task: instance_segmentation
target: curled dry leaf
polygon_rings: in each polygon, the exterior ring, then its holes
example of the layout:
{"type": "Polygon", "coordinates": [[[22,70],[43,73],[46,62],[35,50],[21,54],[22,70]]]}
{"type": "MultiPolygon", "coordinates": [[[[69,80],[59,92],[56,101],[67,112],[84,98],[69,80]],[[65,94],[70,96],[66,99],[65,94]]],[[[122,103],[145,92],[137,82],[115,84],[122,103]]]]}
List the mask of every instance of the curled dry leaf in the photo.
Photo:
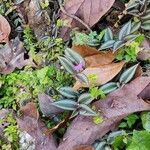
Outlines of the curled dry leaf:
{"type": "Polygon", "coordinates": [[[115,53],[114,53],[111,51],[98,51],[97,49],[90,47],[86,45],[73,45],[72,49],[76,51],[78,53],[83,57],[85,58],[87,68],[88,67],[93,67],[95,66],[108,64],[112,62],[115,58],[115,53]]]}
{"type": "Polygon", "coordinates": [[[74,120],[64,136],[65,141],[62,141],[62,142],[58,148],[58,150],[73,150],[74,146],[81,145],[92,144],[95,140],[100,138],[104,136],[109,131],[114,129],[119,122],[125,117],[130,114],[135,112],[144,111],[150,110],[150,104],[147,103],[142,99],[138,97],[139,93],[141,93],[150,82],[150,77],[139,77],[134,80],[128,84],[114,92],[108,95],[108,97],[103,101],[98,101],[94,103],[94,107],[95,106],[97,110],[100,110],[104,121],[100,124],[97,125],[93,123],[91,118],[89,117],[85,117],[79,116],[74,120]]]}
{"type": "MultiPolygon", "coordinates": [[[[68,14],[71,14],[76,16],[83,20],[89,27],[91,27],[97,23],[100,19],[112,6],[115,1],[115,0],[81,0],[68,0],[66,1],[65,2],[64,7],[68,14]]],[[[80,23],[74,20],[73,18],[69,17],[62,13],[61,15],[61,19],[66,20],[67,20],[68,24],[71,25],[72,28],[77,27],[82,27],[80,23]]],[[[65,39],[67,39],[69,35],[68,30],[68,28],[62,28],[61,32],[61,36],[65,39]]]]}
{"type": "Polygon", "coordinates": [[[50,147],[52,150],[56,150],[56,146],[54,141],[51,135],[50,137],[44,134],[48,129],[44,126],[44,124],[39,118],[39,114],[35,104],[31,102],[24,106],[20,109],[20,111],[22,114],[21,118],[17,118],[17,121],[19,128],[22,132],[26,132],[34,139],[35,143],[35,149],[38,150],[48,150],[50,147]]]}
{"type": "Polygon", "coordinates": [[[11,28],[7,20],[1,15],[0,16],[0,43],[7,43],[9,41],[9,37],[11,30],[11,28]]]}
{"type": "MultiPolygon", "coordinates": [[[[95,67],[89,67],[85,69],[82,73],[86,75],[89,79],[89,83],[90,83],[89,85],[99,86],[106,83],[111,80],[120,72],[123,67],[125,63],[126,62],[121,61],[123,62],[115,63],[113,63],[104,65],[100,65],[95,67]],[[94,80],[90,80],[90,76],[95,76],[96,79],[94,80]]],[[[78,90],[79,88],[83,87],[87,87],[87,85],[85,85],[79,81],[77,81],[74,86],[74,89],[78,90]]]]}

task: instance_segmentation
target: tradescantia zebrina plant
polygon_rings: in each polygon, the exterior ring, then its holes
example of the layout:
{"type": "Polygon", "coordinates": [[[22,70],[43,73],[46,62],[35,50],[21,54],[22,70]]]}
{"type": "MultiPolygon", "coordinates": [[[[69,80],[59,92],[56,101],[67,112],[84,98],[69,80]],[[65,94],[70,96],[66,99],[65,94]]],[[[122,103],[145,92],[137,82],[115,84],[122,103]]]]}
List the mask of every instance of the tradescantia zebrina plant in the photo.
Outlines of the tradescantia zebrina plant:
{"type": "Polygon", "coordinates": [[[80,93],[76,91],[72,90],[74,89],[70,87],[63,87],[59,89],[60,94],[62,95],[62,99],[53,103],[53,105],[57,107],[65,110],[72,111],[72,117],[74,117],[79,114],[85,116],[95,116],[98,114],[90,108],[90,103],[94,100],[94,96],[93,98],[89,93],[80,93]]]}
{"type": "Polygon", "coordinates": [[[138,30],[140,26],[135,24],[135,23],[130,21],[126,23],[120,30],[117,37],[114,36],[113,33],[110,28],[107,28],[105,31],[104,37],[103,38],[103,42],[99,49],[100,50],[108,49],[112,49],[114,52],[122,47],[128,42],[130,42],[136,39],[140,34],[134,34],[136,30],[137,31],[138,30]]]}
{"type": "MultiPolygon", "coordinates": [[[[74,90],[73,88],[69,87],[63,87],[59,89],[59,93],[62,95],[62,99],[51,104],[57,107],[68,111],[72,111],[72,117],[74,117],[80,114],[80,115],[87,116],[97,116],[97,113],[93,110],[90,107],[91,102],[93,102],[94,98],[92,95],[86,92],[87,93],[80,93],[74,90]]],[[[103,91],[104,94],[107,94],[114,91],[125,84],[129,82],[133,77],[138,66],[138,64],[129,68],[122,73],[120,77],[118,82],[110,82],[100,87],[100,90],[103,91]]]]}
{"type": "Polygon", "coordinates": [[[88,79],[85,75],[81,73],[85,68],[85,60],[76,52],[69,48],[67,48],[65,49],[65,53],[64,57],[59,57],[59,59],[64,68],[70,73],[83,82],[87,84],[88,84],[88,79]]]}
{"type": "Polygon", "coordinates": [[[107,83],[106,84],[101,86],[100,89],[106,94],[107,94],[114,91],[127,83],[131,81],[131,80],[134,76],[137,68],[138,66],[138,64],[135,65],[129,68],[122,73],[119,78],[119,81],[115,82],[111,82],[107,83]]]}

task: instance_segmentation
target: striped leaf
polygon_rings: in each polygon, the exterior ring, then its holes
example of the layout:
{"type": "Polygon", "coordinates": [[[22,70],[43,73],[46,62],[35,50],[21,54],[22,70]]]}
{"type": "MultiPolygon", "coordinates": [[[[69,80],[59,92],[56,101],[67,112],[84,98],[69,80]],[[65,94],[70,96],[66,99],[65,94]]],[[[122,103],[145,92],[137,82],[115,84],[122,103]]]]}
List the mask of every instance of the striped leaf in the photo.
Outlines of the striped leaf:
{"type": "Polygon", "coordinates": [[[59,57],[59,59],[64,68],[65,68],[69,73],[74,74],[77,72],[73,69],[74,67],[74,65],[67,59],[63,57],[59,57]]]}
{"type": "Polygon", "coordinates": [[[113,40],[113,34],[110,28],[107,28],[105,31],[104,39],[105,43],[107,41],[113,40]]]}
{"type": "Polygon", "coordinates": [[[86,116],[96,116],[97,115],[96,112],[91,109],[91,108],[84,104],[80,104],[80,106],[81,110],[79,112],[81,115],[86,116]]]}
{"type": "Polygon", "coordinates": [[[121,75],[119,81],[120,83],[125,84],[129,82],[133,77],[135,73],[138,66],[138,64],[137,64],[133,66],[124,71],[121,75]]]}
{"type": "Polygon", "coordinates": [[[100,49],[98,50],[109,49],[107,48],[112,48],[114,43],[115,43],[115,40],[111,40],[109,41],[108,41],[101,45],[100,49]]]}
{"type": "Polygon", "coordinates": [[[51,104],[59,108],[66,110],[74,111],[77,107],[77,102],[67,99],[63,100],[57,101],[51,104]]]}
{"type": "Polygon", "coordinates": [[[87,105],[91,103],[94,99],[89,93],[85,93],[79,96],[81,97],[78,98],[78,102],[81,104],[86,104],[87,105]]]}
{"type": "Polygon", "coordinates": [[[118,88],[118,84],[115,82],[110,82],[100,87],[101,90],[106,94],[107,94],[114,91],[118,88]]]}
{"type": "Polygon", "coordinates": [[[59,89],[59,93],[65,97],[70,98],[76,98],[78,94],[78,92],[74,91],[73,88],[69,87],[63,87],[59,89]]]}

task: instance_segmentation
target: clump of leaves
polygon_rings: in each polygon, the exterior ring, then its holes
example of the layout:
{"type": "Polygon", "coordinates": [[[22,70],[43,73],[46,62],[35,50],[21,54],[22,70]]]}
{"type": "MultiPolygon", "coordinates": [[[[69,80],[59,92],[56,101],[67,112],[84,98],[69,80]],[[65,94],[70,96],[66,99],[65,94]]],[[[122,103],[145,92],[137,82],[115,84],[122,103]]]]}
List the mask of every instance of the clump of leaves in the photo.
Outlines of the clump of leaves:
{"type": "Polygon", "coordinates": [[[4,136],[6,139],[1,141],[2,143],[0,144],[0,148],[5,150],[6,149],[17,149],[15,150],[19,149],[19,131],[17,125],[17,123],[12,113],[8,113],[7,117],[3,119],[2,118],[2,122],[5,122],[3,123],[8,124],[5,128],[3,132],[4,132],[4,136]]]}
{"type": "Polygon", "coordinates": [[[148,0],[130,0],[126,7],[125,13],[129,14],[134,16],[135,17],[134,21],[135,20],[134,26],[139,26],[141,29],[146,30],[150,30],[150,1],[148,0]]]}
{"type": "Polygon", "coordinates": [[[70,111],[74,111],[72,113],[72,117],[74,117],[79,114],[85,116],[95,116],[97,115],[95,111],[91,109],[89,105],[90,105],[90,103],[94,100],[94,96],[93,98],[89,93],[80,93],[74,90],[72,89],[74,88],[68,87],[63,87],[59,89],[60,94],[64,97],[61,98],[61,100],[54,102],[53,105],[59,108],[70,111]]]}
{"type": "Polygon", "coordinates": [[[5,108],[12,107],[13,107],[14,110],[16,110],[18,105],[24,101],[32,99],[37,99],[37,96],[39,92],[54,92],[57,87],[63,86],[66,84],[71,84],[71,77],[67,74],[61,70],[58,69],[53,65],[49,67],[48,66],[38,70],[34,71],[31,69],[26,69],[22,71],[19,72],[19,71],[14,72],[9,75],[2,76],[1,79],[3,85],[1,88],[0,94],[2,98],[1,97],[0,105],[5,108]]]}

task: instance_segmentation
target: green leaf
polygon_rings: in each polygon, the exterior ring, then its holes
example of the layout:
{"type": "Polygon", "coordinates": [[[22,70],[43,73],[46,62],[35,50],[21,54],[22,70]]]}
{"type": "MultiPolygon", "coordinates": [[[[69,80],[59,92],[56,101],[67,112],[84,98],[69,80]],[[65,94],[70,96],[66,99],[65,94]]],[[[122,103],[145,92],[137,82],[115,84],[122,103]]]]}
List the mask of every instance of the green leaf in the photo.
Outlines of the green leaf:
{"type": "Polygon", "coordinates": [[[107,28],[105,31],[104,39],[105,43],[107,41],[113,40],[113,34],[110,28],[107,28]]]}
{"type": "Polygon", "coordinates": [[[78,94],[78,92],[74,91],[74,89],[70,87],[63,87],[59,89],[60,94],[64,96],[64,97],[71,98],[76,98],[78,94]]]}
{"type": "Polygon", "coordinates": [[[123,40],[123,39],[125,36],[130,34],[131,29],[132,25],[131,21],[130,21],[124,25],[121,29],[119,33],[119,40],[123,40]]]}
{"type": "Polygon", "coordinates": [[[114,91],[118,88],[118,84],[115,82],[110,82],[100,87],[101,90],[106,94],[107,94],[114,91]]]}
{"type": "Polygon", "coordinates": [[[125,84],[129,82],[133,77],[135,73],[138,66],[138,64],[137,64],[133,66],[124,71],[121,75],[119,81],[120,83],[125,84]]]}
{"type": "Polygon", "coordinates": [[[112,48],[114,43],[115,43],[115,40],[110,40],[102,44],[99,50],[108,49],[108,48],[112,48]]]}
{"type": "Polygon", "coordinates": [[[69,48],[66,48],[65,51],[65,56],[66,56],[68,60],[69,58],[72,62],[73,63],[77,63],[77,64],[82,62],[83,63],[85,64],[85,62],[83,58],[81,57],[83,56],[81,56],[76,52],[73,50],[69,48]]]}
{"type": "Polygon", "coordinates": [[[69,73],[74,74],[76,73],[74,69],[73,70],[74,66],[68,59],[67,59],[63,57],[59,57],[59,59],[64,68],[69,72],[69,73]]]}
{"type": "Polygon", "coordinates": [[[51,104],[59,108],[66,110],[75,110],[77,107],[77,102],[76,102],[68,99],[64,100],[57,101],[51,104]]]}
{"type": "Polygon", "coordinates": [[[147,14],[140,18],[143,20],[149,20],[150,18],[150,12],[147,12],[149,13],[145,13],[147,14]]]}
{"type": "Polygon", "coordinates": [[[149,150],[150,148],[150,132],[146,131],[134,131],[133,134],[132,140],[131,144],[127,147],[127,150],[149,150]]]}
{"type": "Polygon", "coordinates": [[[103,142],[96,143],[94,146],[95,149],[93,150],[104,150],[107,143],[105,141],[101,141],[103,142]]]}
{"type": "Polygon", "coordinates": [[[141,115],[142,124],[144,129],[148,131],[150,131],[150,112],[142,112],[141,115]]]}
{"type": "Polygon", "coordinates": [[[103,117],[99,115],[93,117],[93,122],[98,125],[99,123],[100,125],[103,121],[103,117]]]}
{"type": "Polygon", "coordinates": [[[79,113],[84,116],[96,116],[97,115],[96,112],[91,109],[91,108],[84,104],[80,104],[80,107],[81,109],[79,113]]]}
{"type": "Polygon", "coordinates": [[[97,99],[98,97],[103,98],[107,97],[105,95],[105,94],[100,88],[96,87],[92,87],[90,90],[90,92],[91,96],[97,99]]]}
{"type": "Polygon", "coordinates": [[[86,104],[87,105],[91,103],[94,99],[94,97],[93,97],[88,93],[84,93],[83,95],[82,93],[78,99],[78,102],[81,104],[86,104]]]}

